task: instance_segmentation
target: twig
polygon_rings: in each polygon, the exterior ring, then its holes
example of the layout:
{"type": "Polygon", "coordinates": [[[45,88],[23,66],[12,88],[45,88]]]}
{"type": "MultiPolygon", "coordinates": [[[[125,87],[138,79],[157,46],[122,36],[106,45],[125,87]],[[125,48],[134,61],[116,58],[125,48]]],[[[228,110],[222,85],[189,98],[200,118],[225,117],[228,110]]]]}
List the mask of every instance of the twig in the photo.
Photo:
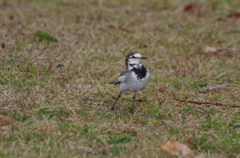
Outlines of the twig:
{"type": "Polygon", "coordinates": [[[197,101],[185,100],[177,98],[173,98],[174,100],[182,102],[186,102],[196,104],[200,104],[198,105],[205,104],[210,104],[219,106],[234,107],[240,108],[240,106],[238,105],[234,105],[226,104],[215,102],[216,103],[212,102],[201,102],[197,101]]]}
{"type": "Polygon", "coordinates": [[[108,27],[113,29],[117,29],[125,32],[132,33],[135,31],[130,30],[120,27],[118,27],[113,25],[109,25],[108,27]]]}
{"type": "Polygon", "coordinates": [[[230,33],[240,33],[240,30],[232,30],[230,31],[228,32],[230,33]]]}
{"type": "Polygon", "coordinates": [[[219,89],[231,86],[229,84],[225,84],[223,85],[219,85],[212,87],[206,88],[201,91],[201,93],[210,93],[208,92],[215,89],[219,89]]]}
{"type": "Polygon", "coordinates": [[[28,88],[28,92],[27,95],[22,99],[25,100],[30,94],[31,92],[28,88]]]}

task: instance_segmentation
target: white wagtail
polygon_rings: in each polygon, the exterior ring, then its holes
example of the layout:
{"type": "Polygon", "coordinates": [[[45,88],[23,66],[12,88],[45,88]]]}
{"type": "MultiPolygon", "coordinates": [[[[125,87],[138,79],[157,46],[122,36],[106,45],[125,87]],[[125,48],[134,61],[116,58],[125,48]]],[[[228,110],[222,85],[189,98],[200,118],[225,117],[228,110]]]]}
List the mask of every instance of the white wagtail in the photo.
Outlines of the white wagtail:
{"type": "Polygon", "coordinates": [[[126,66],[126,70],[122,72],[118,78],[114,81],[109,83],[111,84],[115,84],[115,85],[119,84],[120,94],[119,94],[117,99],[113,105],[112,104],[111,110],[113,110],[115,109],[115,105],[123,93],[127,92],[129,91],[134,92],[131,110],[131,112],[133,112],[134,104],[136,96],[136,95],[141,89],[145,87],[148,82],[150,78],[150,74],[146,67],[140,63],[140,59],[147,59],[146,57],[142,57],[139,53],[129,53],[126,57],[125,62],[126,66]]]}

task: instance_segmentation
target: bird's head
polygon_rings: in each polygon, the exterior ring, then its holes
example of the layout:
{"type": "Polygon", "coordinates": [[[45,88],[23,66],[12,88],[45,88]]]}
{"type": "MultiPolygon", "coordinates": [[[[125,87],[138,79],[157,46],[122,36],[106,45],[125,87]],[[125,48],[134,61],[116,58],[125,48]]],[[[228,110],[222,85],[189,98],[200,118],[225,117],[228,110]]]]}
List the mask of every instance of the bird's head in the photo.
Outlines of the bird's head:
{"type": "Polygon", "coordinates": [[[138,67],[140,63],[140,59],[148,59],[145,57],[143,57],[138,53],[131,52],[133,53],[129,53],[126,57],[125,61],[126,65],[127,68],[134,67],[138,67]]]}

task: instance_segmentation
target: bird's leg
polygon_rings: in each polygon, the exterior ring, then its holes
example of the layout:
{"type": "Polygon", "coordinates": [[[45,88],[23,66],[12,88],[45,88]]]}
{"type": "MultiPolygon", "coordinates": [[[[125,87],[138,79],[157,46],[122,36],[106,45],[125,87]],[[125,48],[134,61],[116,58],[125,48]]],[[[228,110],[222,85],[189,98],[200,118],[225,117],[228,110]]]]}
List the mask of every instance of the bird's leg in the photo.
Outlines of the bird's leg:
{"type": "Polygon", "coordinates": [[[114,111],[115,109],[115,105],[121,96],[122,94],[120,91],[120,95],[119,93],[118,97],[115,102],[110,109],[110,110],[114,111]]]}
{"type": "Polygon", "coordinates": [[[131,113],[133,113],[134,107],[134,105],[136,97],[137,92],[135,92],[133,96],[132,106],[130,110],[131,113]]]}

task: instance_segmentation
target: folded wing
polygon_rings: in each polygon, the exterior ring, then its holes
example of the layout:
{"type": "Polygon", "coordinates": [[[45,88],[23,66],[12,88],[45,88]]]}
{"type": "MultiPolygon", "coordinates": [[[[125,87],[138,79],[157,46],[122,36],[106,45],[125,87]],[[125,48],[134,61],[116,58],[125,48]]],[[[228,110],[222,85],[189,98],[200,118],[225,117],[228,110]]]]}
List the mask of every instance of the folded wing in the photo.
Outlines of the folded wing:
{"type": "Polygon", "coordinates": [[[115,84],[115,85],[125,82],[126,80],[129,75],[127,74],[131,73],[131,70],[127,70],[123,71],[117,79],[117,80],[110,82],[110,84],[115,84]]]}

